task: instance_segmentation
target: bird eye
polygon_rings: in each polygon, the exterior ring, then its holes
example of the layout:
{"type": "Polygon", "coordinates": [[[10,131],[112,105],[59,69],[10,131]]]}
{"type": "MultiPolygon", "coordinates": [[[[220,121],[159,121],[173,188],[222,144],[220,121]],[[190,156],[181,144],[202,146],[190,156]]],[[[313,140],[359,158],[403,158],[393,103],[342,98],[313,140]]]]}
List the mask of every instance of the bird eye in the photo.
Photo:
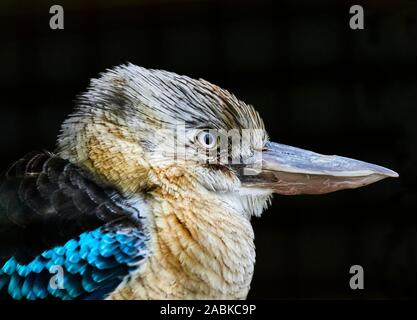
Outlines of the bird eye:
{"type": "Polygon", "coordinates": [[[200,144],[204,147],[207,148],[211,148],[215,147],[216,143],[216,139],[214,135],[211,133],[206,131],[202,131],[197,134],[197,139],[200,144]]]}

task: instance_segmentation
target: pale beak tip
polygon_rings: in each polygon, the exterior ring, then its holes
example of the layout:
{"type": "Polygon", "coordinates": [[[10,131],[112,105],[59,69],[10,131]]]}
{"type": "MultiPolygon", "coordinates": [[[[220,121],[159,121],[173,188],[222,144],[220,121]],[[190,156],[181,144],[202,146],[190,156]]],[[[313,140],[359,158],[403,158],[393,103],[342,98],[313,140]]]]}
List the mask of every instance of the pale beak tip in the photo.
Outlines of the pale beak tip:
{"type": "Polygon", "coordinates": [[[398,178],[399,176],[400,175],[396,172],[392,170],[388,170],[390,171],[388,175],[389,177],[398,178]]]}
{"type": "Polygon", "coordinates": [[[385,167],[369,163],[364,162],[360,162],[363,164],[368,168],[371,174],[374,174],[382,176],[385,178],[386,178],[390,177],[395,178],[399,177],[399,174],[396,172],[392,170],[385,167]]]}
{"type": "Polygon", "coordinates": [[[399,176],[400,175],[396,172],[392,170],[383,167],[379,167],[382,169],[375,171],[376,174],[379,174],[386,177],[398,178],[399,176]]]}

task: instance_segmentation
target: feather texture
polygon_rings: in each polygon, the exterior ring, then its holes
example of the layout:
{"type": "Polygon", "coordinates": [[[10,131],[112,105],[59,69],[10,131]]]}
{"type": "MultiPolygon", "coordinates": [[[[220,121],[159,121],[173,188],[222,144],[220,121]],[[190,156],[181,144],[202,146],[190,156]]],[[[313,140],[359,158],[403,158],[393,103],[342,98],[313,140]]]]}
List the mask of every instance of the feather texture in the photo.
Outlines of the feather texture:
{"type": "Polygon", "coordinates": [[[27,262],[46,249],[62,244],[86,231],[95,229],[107,223],[118,219],[127,220],[140,227],[139,211],[129,203],[128,199],[123,198],[116,190],[97,184],[87,172],[52,154],[44,152],[40,153],[30,154],[18,161],[8,170],[0,187],[0,264],[13,255],[18,262],[27,262]]]}
{"type": "Polygon", "coordinates": [[[90,174],[67,161],[47,152],[29,154],[15,163],[6,173],[0,186],[0,295],[7,295],[14,299],[42,299],[50,297],[62,299],[89,298],[101,298],[117,286],[146,256],[146,238],[144,234],[137,202],[124,198],[119,192],[95,180],[90,174]],[[49,284],[56,266],[63,272],[63,288],[54,288],[49,284]]]}
{"type": "Polygon", "coordinates": [[[51,297],[62,299],[91,298],[102,298],[116,287],[131,271],[136,269],[147,255],[145,234],[133,225],[125,224],[105,225],[93,231],[83,233],[76,239],[70,240],[63,245],[47,250],[26,264],[21,264],[13,257],[8,260],[0,270],[0,289],[6,292],[14,299],[26,299],[30,300],[51,297]],[[54,274],[52,268],[57,266],[62,267],[63,282],[61,288],[52,286],[50,282],[54,274]]]}

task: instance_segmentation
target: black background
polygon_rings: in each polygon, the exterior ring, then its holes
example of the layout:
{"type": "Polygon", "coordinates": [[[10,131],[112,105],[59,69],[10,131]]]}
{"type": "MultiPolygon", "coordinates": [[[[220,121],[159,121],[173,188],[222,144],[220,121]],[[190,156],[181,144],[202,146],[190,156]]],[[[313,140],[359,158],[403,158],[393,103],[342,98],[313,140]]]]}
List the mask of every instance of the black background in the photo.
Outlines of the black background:
{"type": "Polygon", "coordinates": [[[117,0],[107,1],[1,1],[0,6],[0,164],[2,169],[28,151],[43,149],[53,150],[60,125],[73,108],[75,96],[86,88],[90,79],[105,69],[128,61],[146,67],[157,68],[208,80],[229,90],[260,111],[272,140],[328,154],[339,154],[383,165],[399,172],[400,179],[389,179],[362,189],[344,191],[322,196],[275,197],[271,208],[259,219],[253,220],[256,235],[257,259],[250,299],[295,298],[394,298],[417,297],[417,113],[417,1],[401,1],[265,1],[117,0]],[[349,25],[349,7],[360,3],[365,9],[365,30],[350,30],[349,25]],[[49,7],[60,3],[65,9],[65,30],[49,29],[49,7]],[[349,286],[349,267],[356,264],[363,266],[365,273],[365,289],[353,291],[349,286]]]}

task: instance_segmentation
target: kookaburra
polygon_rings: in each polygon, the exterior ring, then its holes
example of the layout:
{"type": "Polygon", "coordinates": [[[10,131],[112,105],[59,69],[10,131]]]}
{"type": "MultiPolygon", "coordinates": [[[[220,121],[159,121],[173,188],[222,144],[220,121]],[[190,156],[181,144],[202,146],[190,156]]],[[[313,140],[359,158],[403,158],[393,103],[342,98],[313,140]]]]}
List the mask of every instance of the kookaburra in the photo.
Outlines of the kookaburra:
{"type": "Polygon", "coordinates": [[[196,80],[170,72],[147,69],[128,63],[107,71],[92,81],[86,93],[81,95],[76,109],[63,124],[55,152],[32,153],[17,161],[4,175],[0,191],[0,289],[3,295],[18,299],[58,298],[63,299],[246,299],[249,290],[255,263],[254,235],[250,220],[252,216],[259,216],[269,203],[272,194],[319,194],[363,186],[385,178],[399,176],[393,171],[373,164],[337,156],[328,156],[268,141],[261,118],[253,107],[237,99],[234,95],[204,80],[196,80]]]}

